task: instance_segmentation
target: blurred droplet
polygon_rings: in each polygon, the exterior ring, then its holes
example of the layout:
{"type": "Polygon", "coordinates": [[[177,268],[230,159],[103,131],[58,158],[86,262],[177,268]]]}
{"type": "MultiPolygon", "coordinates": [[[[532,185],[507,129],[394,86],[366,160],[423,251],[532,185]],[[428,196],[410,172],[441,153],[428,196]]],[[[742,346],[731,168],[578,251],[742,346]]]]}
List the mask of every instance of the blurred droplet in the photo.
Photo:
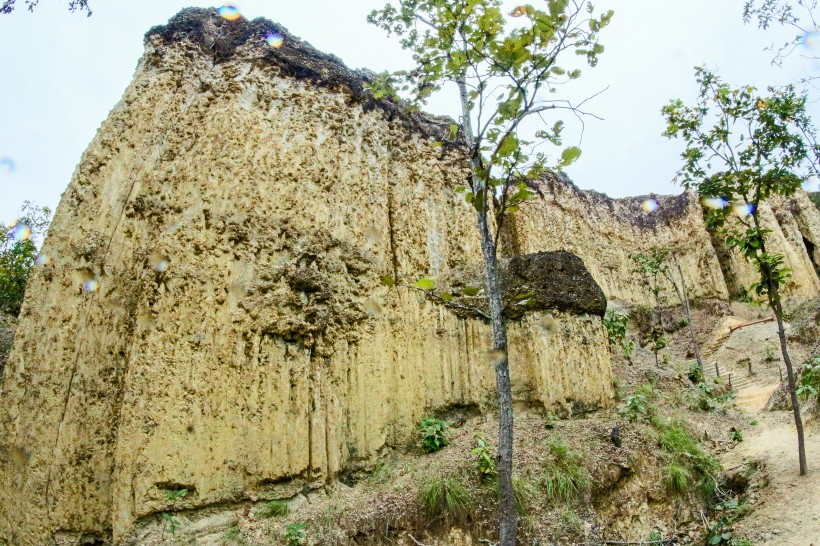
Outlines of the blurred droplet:
{"type": "Polygon", "coordinates": [[[487,354],[488,363],[494,366],[498,365],[505,357],[505,352],[501,350],[490,350],[487,354]]]}
{"type": "Polygon", "coordinates": [[[820,48],[820,32],[814,31],[808,32],[803,35],[800,42],[802,47],[806,50],[816,54],[820,48]]]}
{"type": "Polygon", "coordinates": [[[4,168],[7,169],[8,173],[13,173],[16,169],[16,164],[11,158],[7,157],[3,157],[0,161],[0,168],[4,168]]]}
{"type": "Polygon", "coordinates": [[[273,31],[266,34],[266,41],[270,47],[274,48],[278,48],[282,46],[284,41],[284,38],[279,32],[273,31]]]}
{"type": "Polygon", "coordinates": [[[811,175],[802,185],[803,189],[807,192],[816,192],[820,191],[820,178],[816,175],[811,175]]]}
{"type": "Polygon", "coordinates": [[[9,232],[9,236],[16,242],[21,242],[29,239],[32,233],[31,227],[26,224],[22,223],[15,223],[9,232]]]}
{"type": "Polygon", "coordinates": [[[539,318],[537,323],[539,327],[545,332],[549,332],[553,331],[556,327],[556,321],[554,317],[550,314],[544,314],[539,318]]]}
{"type": "Polygon", "coordinates": [[[368,315],[372,317],[376,317],[380,316],[382,312],[382,308],[380,304],[376,301],[372,299],[367,299],[364,303],[364,310],[368,315]]]}
{"type": "Polygon", "coordinates": [[[733,204],[733,210],[735,214],[739,217],[744,218],[754,213],[755,209],[755,204],[738,203],[733,204]]]}
{"type": "Polygon", "coordinates": [[[98,281],[94,279],[90,279],[82,282],[82,289],[87,292],[95,292],[98,288],[98,281]]]}
{"type": "Polygon", "coordinates": [[[722,197],[704,197],[701,201],[702,205],[705,207],[716,210],[722,209],[728,205],[728,200],[722,197]]]}
{"type": "Polygon", "coordinates": [[[35,260],[35,264],[38,265],[45,265],[49,263],[50,259],[47,255],[43,254],[39,254],[35,260]]]}
{"type": "Polygon", "coordinates": [[[165,232],[169,234],[174,234],[181,226],[181,222],[177,222],[170,225],[165,228],[165,232]]]}
{"type": "Polygon", "coordinates": [[[364,230],[364,235],[367,241],[372,244],[379,244],[382,239],[382,232],[374,227],[369,227],[364,230]]]}
{"type": "Polygon", "coordinates": [[[168,262],[165,260],[161,260],[157,262],[156,262],[154,266],[154,269],[159,272],[166,272],[169,266],[168,262]]]}
{"type": "Polygon", "coordinates": [[[221,6],[217,10],[220,16],[229,21],[233,21],[238,19],[241,17],[241,13],[236,5],[230,3],[226,3],[221,6]]]}
{"type": "Polygon", "coordinates": [[[650,213],[654,212],[658,210],[660,205],[657,200],[653,199],[647,199],[642,202],[641,205],[642,210],[646,213],[650,213]]]}

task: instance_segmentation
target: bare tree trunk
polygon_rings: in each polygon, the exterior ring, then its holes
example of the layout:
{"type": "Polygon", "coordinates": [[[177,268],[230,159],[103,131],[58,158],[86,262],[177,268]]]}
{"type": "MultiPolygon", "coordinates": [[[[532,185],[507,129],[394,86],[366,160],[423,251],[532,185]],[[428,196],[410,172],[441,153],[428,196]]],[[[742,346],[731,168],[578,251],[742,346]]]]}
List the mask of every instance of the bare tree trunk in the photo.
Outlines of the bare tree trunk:
{"type": "Polygon", "coordinates": [[[482,202],[477,208],[477,221],[481,244],[484,264],[486,290],[489,303],[492,331],[493,363],[495,370],[499,411],[498,457],[497,465],[499,492],[499,546],[515,546],[518,521],[512,478],[512,472],[514,420],[508,353],[508,342],[505,322],[502,314],[503,308],[498,270],[497,251],[491,227],[488,220],[489,189],[485,180],[477,175],[481,170],[479,151],[476,146],[470,113],[468,94],[464,81],[458,82],[462,108],[462,125],[471,154],[471,183],[474,194],[478,196],[478,191],[483,191],[482,202]]]}
{"type": "Polygon", "coordinates": [[[683,273],[678,261],[673,254],[673,260],[679,275],[681,284],[679,288],[672,278],[670,279],[677,294],[684,308],[688,324],[690,336],[693,344],[693,350],[698,364],[701,370],[703,370],[703,365],[696,332],[694,326],[683,273]]]}
{"type": "Polygon", "coordinates": [[[769,303],[776,317],[778,328],[778,335],[782,354],[787,372],[788,386],[790,398],[794,416],[798,442],[799,471],[800,475],[805,475],[807,471],[803,426],[800,407],[796,392],[796,383],[792,363],[787,348],[787,344],[784,326],[782,316],[782,308],[778,288],[775,284],[769,281],[769,303]]]}

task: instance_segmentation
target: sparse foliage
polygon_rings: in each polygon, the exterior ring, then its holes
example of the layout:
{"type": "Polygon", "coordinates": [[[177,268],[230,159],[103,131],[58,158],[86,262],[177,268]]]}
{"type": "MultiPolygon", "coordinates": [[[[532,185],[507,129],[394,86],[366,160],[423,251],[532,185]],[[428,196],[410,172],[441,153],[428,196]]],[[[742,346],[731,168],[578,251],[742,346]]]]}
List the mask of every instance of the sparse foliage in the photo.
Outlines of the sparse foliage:
{"type": "Polygon", "coordinates": [[[306,538],[307,523],[300,522],[298,523],[292,523],[285,526],[284,538],[288,545],[289,546],[300,546],[306,538]]]}
{"type": "Polygon", "coordinates": [[[493,452],[494,447],[486,442],[482,435],[476,434],[475,438],[476,442],[476,447],[472,449],[471,454],[476,457],[476,465],[482,478],[494,476],[497,474],[495,459],[492,452],[493,452]]]}
{"type": "Polygon", "coordinates": [[[626,339],[627,329],[629,318],[628,314],[619,312],[614,310],[608,310],[605,315],[603,321],[604,326],[607,332],[608,339],[611,345],[616,345],[620,348],[624,356],[628,358],[634,349],[634,341],[626,339]]]}
{"type": "MultiPolygon", "coordinates": [[[[533,147],[546,141],[561,146],[564,121],[546,118],[563,110],[581,120],[583,102],[575,104],[549,95],[582,74],[578,66],[559,66],[570,58],[582,59],[590,66],[595,66],[604,48],[598,41],[598,32],[610,23],[612,11],[595,17],[592,5],[585,0],[548,0],[542,10],[528,4],[517,6],[506,20],[500,0],[400,0],[370,14],[368,21],[399,37],[401,45],[413,53],[415,69],[383,75],[370,85],[374,96],[385,97],[402,91],[409,107],[415,107],[448,82],[457,84],[461,106],[461,118],[441,138],[465,148],[470,168],[469,180],[448,181],[475,209],[484,262],[485,282],[493,338],[492,349],[504,355],[495,364],[499,406],[498,465],[500,517],[499,526],[500,546],[515,544],[517,521],[512,480],[513,416],[506,329],[499,279],[497,252],[498,237],[506,216],[535,197],[525,180],[539,177],[551,163],[560,169],[577,160],[582,151],[576,146],[567,146],[554,161],[533,147]],[[535,120],[545,124],[536,129],[526,121],[535,120]]],[[[435,147],[443,146],[441,140],[430,143],[435,147]]]]}
{"type": "Polygon", "coordinates": [[[744,86],[733,89],[707,68],[699,67],[695,71],[700,93],[696,105],[691,107],[676,99],[661,110],[667,122],[666,137],[681,137],[687,146],[682,155],[684,162],[678,176],[684,186],[696,189],[704,200],[707,225],[723,236],[728,247],[735,248],[756,267],[760,279],[753,287],[758,296],[765,296],[777,320],[781,351],[786,366],[798,438],[798,450],[801,475],[807,472],[802,424],[793,369],[787,348],[780,292],[789,275],[783,255],[771,252],[767,246],[770,230],[762,225],[758,207],[771,196],[791,196],[801,185],[812,166],[810,159],[817,152],[815,131],[806,112],[806,96],[797,93],[792,86],[778,89],[768,88],[768,95],[760,95],[753,86],[744,86]]]}
{"type": "MultiPolygon", "coordinates": [[[[69,0],[68,6],[69,12],[82,11],[86,11],[88,16],[92,16],[92,12],[88,4],[88,0],[69,0]]],[[[0,4],[0,14],[7,14],[13,12],[16,6],[16,0],[3,0],[2,4],[0,4]]],[[[25,6],[29,11],[33,12],[35,8],[39,3],[39,0],[25,0],[25,6]]]]}

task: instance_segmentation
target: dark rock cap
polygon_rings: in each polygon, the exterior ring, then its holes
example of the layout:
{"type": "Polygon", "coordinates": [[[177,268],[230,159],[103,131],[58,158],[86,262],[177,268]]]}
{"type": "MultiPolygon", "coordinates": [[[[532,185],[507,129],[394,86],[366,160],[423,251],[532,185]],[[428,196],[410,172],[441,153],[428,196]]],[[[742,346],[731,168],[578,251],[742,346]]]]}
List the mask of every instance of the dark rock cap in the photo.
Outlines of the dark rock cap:
{"type": "Polygon", "coordinates": [[[145,42],[158,39],[165,45],[186,41],[200,47],[204,55],[212,56],[215,63],[225,62],[238,57],[247,57],[249,61],[261,59],[280,69],[283,75],[297,79],[309,80],[315,86],[346,90],[354,101],[360,103],[365,111],[376,109],[383,110],[389,120],[397,120],[425,136],[444,142],[447,148],[454,145],[447,140],[451,118],[434,116],[417,111],[410,111],[398,101],[389,97],[376,99],[365,87],[376,75],[369,70],[351,70],[336,56],[319,51],[310,44],[291,34],[284,27],[264,18],[249,20],[243,17],[232,20],[224,19],[215,8],[186,8],[171,18],[167,24],[153,27],[145,35],[145,42]],[[276,48],[270,47],[265,38],[270,33],[278,33],[282,38],[282,45],[276,48]]]}
{"type": "Polygon", "coordinates": [[[574,254],[563,250],[551,252],[540,252],[516,256],[501,270],[501,282],[504,302],[509,302],[505,314],[509,319],[520,319],[527,311],[552,309],[573,314],[587,314],[603,316],[606,310],[606,298],[603,291],[586,268],[582,260],[574,254]],[[515,303],[517,296],[526,304],[515,303]]]}

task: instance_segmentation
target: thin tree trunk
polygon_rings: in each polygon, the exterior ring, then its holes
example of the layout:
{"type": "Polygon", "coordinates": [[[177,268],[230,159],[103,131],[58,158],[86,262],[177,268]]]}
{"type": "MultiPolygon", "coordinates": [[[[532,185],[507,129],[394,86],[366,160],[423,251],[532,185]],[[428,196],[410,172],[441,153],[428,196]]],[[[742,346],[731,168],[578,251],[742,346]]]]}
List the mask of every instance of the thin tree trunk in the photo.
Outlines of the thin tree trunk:
{"type": "Polygon", "coordinates": [[[479,191],[483,191],[483,204],[477,208],[477,221],[483,255],[487,296],[489,303],[492,331],[493,362],[495,373],[499,406],[499,426],[497,467],[499,490],[499,546],[515,546],[518,521],[512,478],[513,440],[513,410],[511,384],[509,371],[508,344],[505,321],[502,315],[503,307],[501,296],[495,240],[488,219],[489,190],[485,181],[476,175],[481,171],[479,152],[476,148],[475,138],[472,126],[467,90],[464,81],[458,82],[462,108],[462,125],[471,154],[471,179],[473,192],[477,197],[479,191]]]}
{"type": "Polygon", "coordinates": [[[698,364],[701,370],[703,370],[703,365],[696,332],[692,318],[684,276],[678,261],[673,256],[673,260],[679,275],[681,284],[680,289],[673,280],[672,284],[675,290],[684,307],[685,312],[688,323],[690,335],[693,345],[693,350],[698,364]]]}
{"type": "MultiPolygon", "coordinates": [[[[807,468],[805,450],[804,434],[799,402],[796,393],[796,383],[790,357],[787,348],[787,343],[782,316],[782,308],[778,284],[772,280],[772,272],[769,264],[759,258],[766,254],[765,242],[764,240],[757,256],[757,261],[762,279],[765,283],[768,290],[767,294],[769,305],[775,315],[778,327],[778,334],[782,354],[787,371],[788,386],[794,417],[798,441],[799,472],[801,476],[806,474],[807,468]]],[[[759,219],[755,213],[751,215],[756,228],[760,229],[759,219]]]]}
{"type": "Polygon", "coordinates": [[[782,318],[782,308],[778,288],[775,284],[769,281],[769,302],[777,321],[779,342],[780,340],[781,351],[787,371],[788,388],[795,421],[798,443],[799,471],[800,475],[805,475],[807,471],[807,466],[805,450],[804,433],[800,407],[796,392],[796,383],[792,363],[787,348],[787,344],[784,326],[782,318]]]}

